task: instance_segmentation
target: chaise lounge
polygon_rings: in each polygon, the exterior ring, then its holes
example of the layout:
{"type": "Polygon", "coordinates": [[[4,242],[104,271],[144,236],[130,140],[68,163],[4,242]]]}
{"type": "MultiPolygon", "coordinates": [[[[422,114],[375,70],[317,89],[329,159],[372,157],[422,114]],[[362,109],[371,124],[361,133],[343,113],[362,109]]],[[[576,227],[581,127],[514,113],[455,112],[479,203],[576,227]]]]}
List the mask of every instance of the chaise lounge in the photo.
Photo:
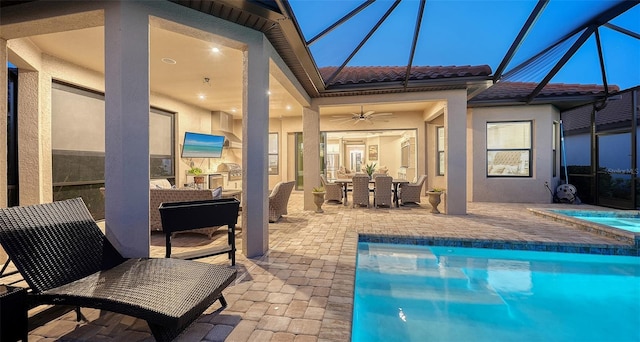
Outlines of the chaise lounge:
{"type": "Polygon", "coordinates": [[[237,271],[230,268],[194,261],[175,259],[124,258],[112,245],[93,220],[81,198],[52,203],[0,209],[0,243],[29,286],[29,307],[45,304],[86,307],[115,312],[146,320],[156,341],[172,341],[218,299],[224,308],[227,304],[221,292],[235,280],[237,271]]]}

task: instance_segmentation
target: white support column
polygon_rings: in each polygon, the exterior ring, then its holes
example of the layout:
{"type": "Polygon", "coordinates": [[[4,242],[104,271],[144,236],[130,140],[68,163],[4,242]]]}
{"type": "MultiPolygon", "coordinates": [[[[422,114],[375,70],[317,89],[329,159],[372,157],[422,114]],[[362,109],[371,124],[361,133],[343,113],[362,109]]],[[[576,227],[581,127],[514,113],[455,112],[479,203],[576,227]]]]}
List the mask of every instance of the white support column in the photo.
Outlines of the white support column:
{"type": "Polygon", "coordinates": [[[317,109],[303,108],[303,150],[304,168],[303,172],[304,186],[304,210],[314,210],[316,207],[313,201],[312,188],[320,185],[320,125],[319,112],[317,109]]]}
{"type": "Polygon", "coordinates": [[[445,208],[447,214],[461,215],[466,214],[467,196],[466,191],[466,175],[467,169],[466,165],[467,151],[467,120],[466,115],[467,113],[466,90],[455,91],[455,95],[447,98],[448,102],[445,111],[444,118],[446,147],[446,183],[445,208]]]}
{"type": "MultiPolygon", "coordinates": [[[[0,63],[3,67],[0,70],[0,113],[8,113],[8,100],[7,96],[8,92],[8,77],[7,68],[8,58],[7,41],[3,39],[0,39],[0,63]]],[[[7,170],[8,165],[7,156],[7,115],[5,114],[0,117],[0,140],[1,144],[0,149],[0,170],[7,170]]],[[[4,194],[0,198],[0,207],[4,208],[8,205],[7,196],[7,172],[2,172],[0,175],[0,194],[4,194]]]]}
{"type": "Polygon", "coordinates": [[[262,35],[249,41],[248,50],[244,52],[243,121],[243,180],[242,199],[243,203],[242,218],[243,237],[242,242],[242,251],[248,257],[256,257],[264,254],[269,249],[268,222],[268,156],[269,99],[267,93],[269,89],[269,57],[266,38],[262,35]]]}
{"type": "Polygon", "coordinates": [[[106,121],[105,200],[106,232],[109,239],[125,257],[148,257],[150,249],[149,214],[149,36],[149,21],[148,14],[134,3],[126,1],[114,1],[107,4],[105,12],[105,113],[106,121]]]}

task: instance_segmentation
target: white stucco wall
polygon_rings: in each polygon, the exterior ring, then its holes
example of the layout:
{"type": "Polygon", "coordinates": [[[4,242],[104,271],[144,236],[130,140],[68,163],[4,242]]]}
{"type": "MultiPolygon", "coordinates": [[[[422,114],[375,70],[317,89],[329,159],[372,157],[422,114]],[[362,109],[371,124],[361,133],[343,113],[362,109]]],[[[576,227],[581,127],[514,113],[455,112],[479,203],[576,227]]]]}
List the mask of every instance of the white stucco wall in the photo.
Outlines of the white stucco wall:
{"type": "MultiPolygon", "coordinates": [[[[468,161],[473,165],[469,182],[474,187],[470,189],[472,202],[496,202],[551,203],[552,198],[544,183],[555,184],[557,179],[553,177],[552,146],[553,120],[559,120],[559,111],[551,105],[519,106],[475,108],[469,110],[470,122],[468,129],[468,138],[471,143],[471,148],[468,152],[468,161]],[[487,177],[486,162],[486,128],[487,122],[505,121],[525,121],[530,119],[533,123],[532,134],[532,145],[533,155],[531,169],[532,177],[487,177]]],[[[557,164],[559,168],[559,155],[557,164]]]]}

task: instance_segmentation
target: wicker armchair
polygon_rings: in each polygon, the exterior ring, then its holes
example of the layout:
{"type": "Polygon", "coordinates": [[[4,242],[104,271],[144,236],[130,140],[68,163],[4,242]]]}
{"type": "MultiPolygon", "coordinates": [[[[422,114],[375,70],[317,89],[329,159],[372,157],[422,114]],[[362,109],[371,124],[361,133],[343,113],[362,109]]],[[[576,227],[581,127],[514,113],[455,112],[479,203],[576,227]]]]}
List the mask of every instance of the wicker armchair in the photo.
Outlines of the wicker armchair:
{"type": "Polygon", "coordinates": [[[341,184],[333,183],[328,182],[325,175],[321,173],[321,183],[325,190],[325,201],[337,201],[338,203],[342,203],[343,189],[341,184]]]}
{"type": "MultiPolygon", "coordinates": [[[[162,231],[162,226],[159,208],[160,204],[164,202],[179,202],[205,200],[210,200],[214,199],[211,190],[171,189],[150,189],[150,228],[151,232],[156,231],[162,231]]],[[[187,231],[174,233],[174,234],[192,232],[207,235],[210,239],[219,227],[208,227],[206,228],[196,229],[187,231]]]]}
{"type": "Polygon", "coordinates": [[[392,177],[385,175],[379,175],[374,178],[375,187],[374,190],[374,209],[381,205],[387,206],[391,207],[392,201],[392,177]]]}
{"type": "Polygon", "coordinates": [[[404,206],[405,203],[420,203],[420,199],[422,194],[423,185],[427,178],[427,175],[422,174],[418,179],[416,183],[400,184],[399,194],[399,198],[404,206]]]}
{"type": "Polygon", "coordinates": [[[286,215],[288,213],[287,210],[288,202],[292,191],[295,184],[294,180],[289,182],[281,182],[277,183],[268,198],[269,202],[269,222],[273,223],[279,220],[282,215],[286,215]]]}
{"type": "Polygon", "coordinates": [[[44,204],[0,209],[0,243],[30,288],[29,303],[34,306],[43,305],[68,305],[77,307],[77,320],[81,318],[79,307],[86,307],[115,312],[146,320],[156,341],[170,341],[174,339],[216,301],[220,300],[222,307],[227,306],[222,291],[234,281],[237,270],[195,261],[166,258],[124,258],[114,247],[96,224],[81,198],[44,204]]]}
{"type": "Polygon", "coordinates": [[[361,206],[366,205],[368,209],[370,203],[369,192],[369,182],[370,180],[368,174],[357,174],[352,178],[353,186],[352,194],[353,200],[352,207],[355,207],[357,205],[361,206]]]}

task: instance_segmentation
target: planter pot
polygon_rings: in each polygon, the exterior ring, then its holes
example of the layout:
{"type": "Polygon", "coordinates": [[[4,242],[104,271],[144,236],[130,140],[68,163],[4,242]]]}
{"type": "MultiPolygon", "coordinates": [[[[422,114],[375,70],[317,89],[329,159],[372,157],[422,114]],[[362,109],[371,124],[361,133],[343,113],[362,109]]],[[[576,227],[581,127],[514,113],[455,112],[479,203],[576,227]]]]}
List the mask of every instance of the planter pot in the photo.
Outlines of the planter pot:
{"type": "Polygon", "coordinates": [[[431,191],[427,191],[428,199],[429,202],[432,207],[431,213],[437,214],[441,213],[440,212],[437,207],[441,202],[441,198],[442,192],[431,191]]]}
{"type": "Polygon", "coordinates": [[[316,206],[317,207],[315,212],[318,213],[323,213],[323,211],[321,207],[324,202],[324,198],[325,192],[313,192],[314,198],[314,203],[316,206]]]}

